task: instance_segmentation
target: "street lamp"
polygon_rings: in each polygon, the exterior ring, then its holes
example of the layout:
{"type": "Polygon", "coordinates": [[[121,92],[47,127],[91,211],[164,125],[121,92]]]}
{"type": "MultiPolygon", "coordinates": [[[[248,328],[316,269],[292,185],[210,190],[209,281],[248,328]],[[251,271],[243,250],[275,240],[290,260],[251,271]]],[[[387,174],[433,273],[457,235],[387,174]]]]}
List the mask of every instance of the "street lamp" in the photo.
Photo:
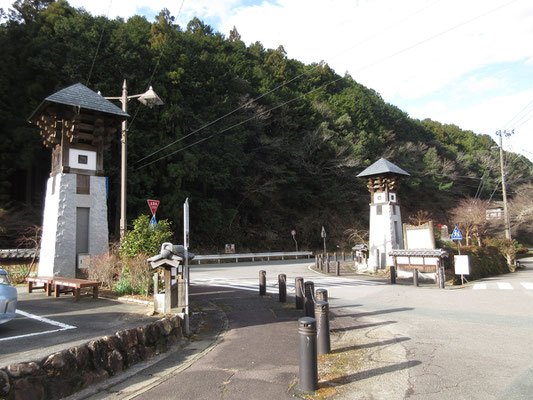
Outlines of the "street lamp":
{"type": "MultiPolygon", "coordinates": [[[[127,232],[126,215],[126,204],[127,192],[126,188],[127,172],[127,120],[122,121],[121,146],[121,192],[120,215],[120,236],[121,240],[124,238],[127,232]]],[[[105,97],[105,99],[112,100],[120,100],[122,104],[122,110],[127,113],[127,104],[130,99],[136,98],[143,104],[151,108],[155,106],[164,104],[163,102],[150,86],[149,90],[141,94],[127,96],[127,83],[124,79],[121,97],[105,97]]]]}

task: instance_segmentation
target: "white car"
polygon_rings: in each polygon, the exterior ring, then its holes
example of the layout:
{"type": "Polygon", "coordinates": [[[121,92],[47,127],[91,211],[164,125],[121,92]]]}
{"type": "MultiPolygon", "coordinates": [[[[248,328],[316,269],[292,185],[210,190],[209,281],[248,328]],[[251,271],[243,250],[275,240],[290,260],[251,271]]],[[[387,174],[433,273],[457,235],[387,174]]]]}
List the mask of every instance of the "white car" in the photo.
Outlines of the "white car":
{"type": "Polygon", "coordinates": [[[11,285],[9,277],[7,273],[4,269],[0,267],[0,324],[4,323],[16,317],[17,299],[17,292],[15,288],[11,285]]]}

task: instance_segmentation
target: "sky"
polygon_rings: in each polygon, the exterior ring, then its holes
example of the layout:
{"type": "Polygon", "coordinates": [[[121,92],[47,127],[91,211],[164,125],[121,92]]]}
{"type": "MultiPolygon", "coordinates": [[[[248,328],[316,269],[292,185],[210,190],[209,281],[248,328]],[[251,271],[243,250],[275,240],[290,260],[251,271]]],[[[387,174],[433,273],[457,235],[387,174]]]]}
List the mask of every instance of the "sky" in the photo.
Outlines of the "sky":
{"type": "MultiPolygon", "coordinates": [[[[283,46],[289,58],[297,59],[307,64],[323,60],[340,75],[347,73],[356,81],[378,92],[385,101],[398,107],[416,119],[428,118],[482,134],[488,134],[498,142],[495,132],[501,130],[514,131],[513,135],[503,138],[503,149],[523,154],[533,161],[533,1],[529,0],[247,0],[97,0],[68,0],[73,7],[83,7],[92,14],[126,19],[137,13],[152,21],[162,8],[167,8],[183,28],[195,16],[225,35],[235,26],[246,44],[261,42],[266,49],[283,46]]],[[[7,9],[12,1],[0,0],[0,7],[7,9]]]]}

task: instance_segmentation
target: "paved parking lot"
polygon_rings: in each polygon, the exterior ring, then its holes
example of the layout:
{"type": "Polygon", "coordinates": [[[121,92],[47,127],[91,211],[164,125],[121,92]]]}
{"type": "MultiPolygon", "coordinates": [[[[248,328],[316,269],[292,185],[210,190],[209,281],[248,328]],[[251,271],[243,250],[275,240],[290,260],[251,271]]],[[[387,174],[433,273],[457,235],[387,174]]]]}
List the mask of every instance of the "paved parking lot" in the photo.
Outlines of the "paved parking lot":
{"type": "Polygon", "coordinates": [[[26,287],[18,287],[18,298],[17,317],[13,320],[0,325],[0,368],[9,364],[38,359],[55,352],[113,333],[118,330],[135,327],[147,324],[155,318],[146,315],[154,308],[146,305],[122,302],[105,298],[93,299],[91,294],[82,296],[79,302],[75,302],[72,295],[63,295],[59,298],[47,297],[44,291],[34,291],[31,295],[27,293],[26,287]]]}

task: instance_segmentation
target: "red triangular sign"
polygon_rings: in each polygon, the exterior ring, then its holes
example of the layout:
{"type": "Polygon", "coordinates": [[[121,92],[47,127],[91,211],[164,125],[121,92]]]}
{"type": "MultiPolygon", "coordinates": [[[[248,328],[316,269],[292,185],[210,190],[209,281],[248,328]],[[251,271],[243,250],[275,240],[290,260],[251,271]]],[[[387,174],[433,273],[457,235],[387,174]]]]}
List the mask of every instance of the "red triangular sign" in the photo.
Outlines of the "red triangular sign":
{"type": "Polygon", "coordinates": [[[147,200],[149,206],[153,215],[155,215],[158,207],[160,203],[160,201],[158,200],[147,200]]]}

